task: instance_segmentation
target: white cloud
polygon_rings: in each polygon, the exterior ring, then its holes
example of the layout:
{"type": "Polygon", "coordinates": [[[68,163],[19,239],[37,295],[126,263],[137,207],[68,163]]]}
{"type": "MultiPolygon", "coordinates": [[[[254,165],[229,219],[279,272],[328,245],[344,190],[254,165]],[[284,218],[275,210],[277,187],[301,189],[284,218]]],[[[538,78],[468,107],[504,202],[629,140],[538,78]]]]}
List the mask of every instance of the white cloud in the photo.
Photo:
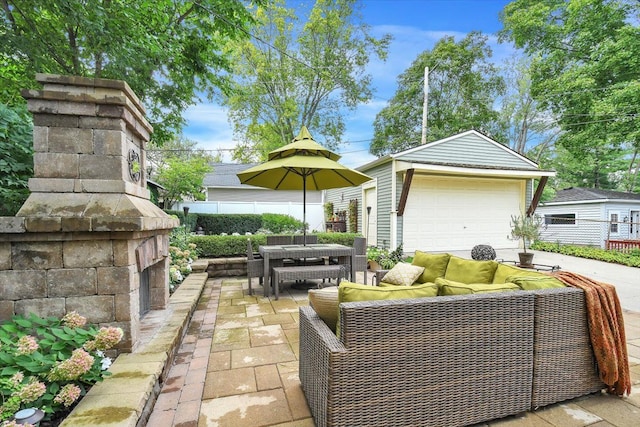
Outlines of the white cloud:
{"type": "Polygon", "coordinates": [[[230,149],[234,148],[236,144],[233,138],[233,132],[227,118],[227,110],[219,105],[208,103],[204,103],[189,107],[185,113],[185,117],[187,124],[183,131],[184,136],[189,139],[197,142],[199,147],[208,150],[228,150],[222,152],[224,161],[231,161],[230,149]]]}

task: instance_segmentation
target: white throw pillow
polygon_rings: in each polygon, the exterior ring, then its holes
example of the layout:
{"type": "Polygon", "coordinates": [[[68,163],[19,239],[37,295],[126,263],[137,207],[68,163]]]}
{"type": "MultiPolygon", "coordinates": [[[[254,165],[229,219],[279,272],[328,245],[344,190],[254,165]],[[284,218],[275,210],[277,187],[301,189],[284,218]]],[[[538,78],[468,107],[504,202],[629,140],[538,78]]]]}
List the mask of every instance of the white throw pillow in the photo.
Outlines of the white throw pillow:
{"type": "Polygon", "coordinates": [[[414,265],[407,263],[398,263],[383,277],[382,282],[396,285],[409,286],[413,284],[417,278],[421,276],[424,270],[424,267],[414,265]]]}
{"type": "Polygon", "coordinates": [[[311,289],[308,291],[309,303],[311,307],[315,310],[318,315],[329,327],[335,333],[339,313],[338,290],[337,286],[330,287],[319,289],[311,289]]]}

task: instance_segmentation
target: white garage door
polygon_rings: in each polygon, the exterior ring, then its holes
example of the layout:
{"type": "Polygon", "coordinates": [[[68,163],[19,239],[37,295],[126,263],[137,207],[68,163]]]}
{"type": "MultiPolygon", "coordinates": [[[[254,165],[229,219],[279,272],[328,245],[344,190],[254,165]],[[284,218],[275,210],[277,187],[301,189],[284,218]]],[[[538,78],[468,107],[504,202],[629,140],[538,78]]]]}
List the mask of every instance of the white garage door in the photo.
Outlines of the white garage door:
{"type": "Polygon", "coordinates": [[[510,223],[511,215],[517,215],[522,211],[521,202],[524,189],[522,181],[514,180],[467,178],[453,178],[414,176],[404,214],[403,239],[405,252],[412,252],[418,249],[425,251],[438,251],[471,250],[476,244],[488,244],[497,249],[504,248],[518,248],[518,242],[506,238],[510,233],[510,223]]]}

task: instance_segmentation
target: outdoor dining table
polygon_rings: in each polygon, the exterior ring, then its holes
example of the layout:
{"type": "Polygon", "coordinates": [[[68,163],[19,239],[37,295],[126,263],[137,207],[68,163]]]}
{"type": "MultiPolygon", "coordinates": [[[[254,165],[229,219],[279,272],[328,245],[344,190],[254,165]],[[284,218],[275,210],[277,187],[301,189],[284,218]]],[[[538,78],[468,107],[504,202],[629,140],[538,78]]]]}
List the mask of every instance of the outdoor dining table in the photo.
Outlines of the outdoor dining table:
{"type": "Polygon", "coordinates": [[[264,260],[264,296],[268,297],[273,287],[271,283],[271,269],[273,266],[280,265],[280,260],[287,259],[298,259],[323,257],[338,258],[338,263],[349,267],[350,277],[355,277],[355,267],[352,261],[355,251],[353,247],[337,244],[320,244],[294,245],[259,245],[259,252],[264,260]]]}

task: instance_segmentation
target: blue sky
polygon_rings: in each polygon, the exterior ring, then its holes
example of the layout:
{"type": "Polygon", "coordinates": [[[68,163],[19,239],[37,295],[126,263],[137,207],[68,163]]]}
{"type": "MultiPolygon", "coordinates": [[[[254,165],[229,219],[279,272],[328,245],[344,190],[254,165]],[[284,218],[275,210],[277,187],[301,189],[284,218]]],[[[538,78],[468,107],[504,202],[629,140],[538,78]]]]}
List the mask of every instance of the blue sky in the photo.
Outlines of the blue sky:
{"type": "MultiPolygon", "coordinates": [[[[362,105],[346,116],[346,130],[341,147],[336,151],[343,156],[339,162],[350,167],[360,166],[374,159],[368,152],[369,142],[373,136],[373,122],[377,113],[383,108],[396,91],[396,79],[414,60],[419,53],[434,46],[435,42],[445,36],[451,35],[458,39],[475,30],[483,32],[489,36],[489,42],[494,52],[494,60],[499,63],[515,51],[511,45],[499,45],[495,34],[502,26],[499,20],[499,13],[509,1],[503,0],[363,0],[363,20],[372,27],[373,35],[392,34],[394,38],[390,46],[387,62],[371,61],[367,70],[373,76],[374,97],[369,103],[362,105]]],[[[186,137],[197,142],[199,147],[209,150],[234,148],[235,143],[225,110],[216,104],[202,103],[188,109],[186,113],[187,125],[183,132],[186,137]]],[[[223,160],[231,161],[228,153],[223,160]]],[[[322,144],[320,138],[315,139],[322,144]]]]}

